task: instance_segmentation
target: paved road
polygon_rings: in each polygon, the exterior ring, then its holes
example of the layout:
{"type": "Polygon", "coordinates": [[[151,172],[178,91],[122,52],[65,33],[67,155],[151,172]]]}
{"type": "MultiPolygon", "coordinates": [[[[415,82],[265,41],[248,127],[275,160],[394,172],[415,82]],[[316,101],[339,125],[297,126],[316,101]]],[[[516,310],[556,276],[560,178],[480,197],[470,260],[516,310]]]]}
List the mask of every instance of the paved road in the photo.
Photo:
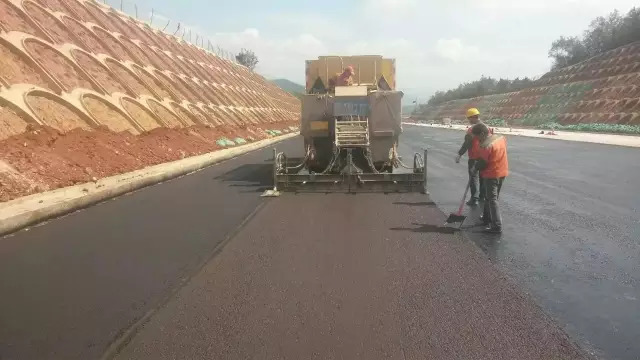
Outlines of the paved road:
{"type": "MultiPolygon", "coordinates": [[[[640,352],[640,230],[640,193],[638,189],[640,149],[603,145],[508,136],[511,174],[506,181],[501,195],[505,232],[499,241],[479,233],[481,228],[467,230],[466,235],[476,243],[513,278],[534,296],[542,306],[558,319],[569,333],[607,359],[637,359],[640,352]]],[[[464,135],[458,131],[408,126],[400,152],[404,157],[426,145],[430,148],[428,164],[431,198],[446,211],[456,210],[466,183],[466,160],[456,165],[453,159],[464,135]]]]}
{"type": "MultiPolygon", "coordinates": [[[[301,195],[265,201],[256,195],[269,181],[268,149],[102,204],[0,240],[0,359],[98,359],[116,339],[130,339],[124,333],[147,314],[152,315],[121,352],[122,358],[164,358],[198,356],[204,351],[230,356],[284,354],[292,357],[417,358],[425,354],[494,358],[580,357],[577,351],[535,305],[487,262],[473,245],[439,227],[445,215],[420,195],[390,196],[317,196],[320,200],[309,206],[301,195]],[[235,233],[224,249],[220,246],[235,233]],[[253,213],[241,230],[235,231],[253,213]],[[328,215],[330,222],[317,219],[328,215]]],[[[615,240],[594,241],[601,222],[616,216],[622,221],[637,221],[623,211],[634,208],[631,196],[615,196],[621,185],[605,196],[601,188],[574,187],[562,183],[570,178],[542,165],[544,179],[537,178],[538,171],[519,171],[527,189],[518,188],[517,161],[531,162],[524,151],[512,150],[513,175],[504,191],[507,231],[499,244],[469,233],[517,281],[522,283],[575,334],[592,342],[611,357],[627,358],[634,349],[632,321],[638,316],[637,299],[637,246],[627,231],[615,240]],[[584,188],[590,200],[607,199],[604,218],[593,219],[579,196],[584,188]],[[588,219],[589,232],[574,223],[560,235],[553,225],[566,219],[561,216],[588,219]],[[525,228],[516,234],[517,214],[550,233],[525,228]],[[623,265],[628,267],[629,293],[618,300],[623,265]],[[603,317],[617,320],[631,334],[611,333],[603,317]],[[571,200],[578,204],[577,210],[553,218],[571,200]],[[627,244],[627,253],[618,254],[621,244],[627,244]],[[619,308],[612,310],[605,302],[609,301],[619,308]]],[[[450,153],[455,135],[444,131],[433,141],[429,166],[433,198],[447,210],[461,194],[464,169],[452,166],[450,153]]],[[[424,137],[436,137],[428,129],[408,132],[402,153],[422,145],[424,137]]],[[[589,151],[599,157],[591,145],[553,143],[553,147],[580,149],[563,157],[574,160],[589,151]]],[[[614,166],[597,159],[583,175],[599,181],[598,166],[614,166]]],[[[300,138],[281,145],[288,153],[300,151],[300,138]]],[[[607,148],[622,163],[627,149],[607,148]]],[[[541,139],[542,143],[527,146],[549,151],[541,139]]],[[[562,161],[562,156],[552,156],[549,161],[562,161]]]]}
{"type": "Polygon", "coordinates": [[[152,360],[177,359],[528,359],[583,359],[582,355],[534,303],[504,278],[475,245],[442,226],[445,216],[422,195],[297,195],[288,194],[270,201],[199,274],[144,326],[117,358],[152,360]]]}
{"type": "MultiPolygon", "coordinates": [[[[158,306],[209,259],[216,250],[263,201],[257,192],[270,181],[270,148],[225,162],[196,173],[139,191],[4,238],[0,238],[0,359],[95,359],[100,357],[108,346],[139,319],[158,306]]],[[[297,139],[280,146],[288,151],[302,147],[297,139]]]]}

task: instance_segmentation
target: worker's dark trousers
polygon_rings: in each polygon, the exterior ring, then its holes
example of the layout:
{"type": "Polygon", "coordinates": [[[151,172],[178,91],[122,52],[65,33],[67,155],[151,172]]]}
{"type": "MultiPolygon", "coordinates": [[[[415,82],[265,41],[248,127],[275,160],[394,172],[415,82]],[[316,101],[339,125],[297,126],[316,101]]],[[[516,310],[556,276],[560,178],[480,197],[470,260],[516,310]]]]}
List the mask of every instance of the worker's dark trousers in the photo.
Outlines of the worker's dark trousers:
{"type": "Polygon", "coordinates": [[[482,180],[479,176],[479,171],[472,172],[472,169],[476,163],[476,160],[472,159],[468,159],[468,167],[470,186],[471,199],[475,199],[476,200],[484,198],[484,185],[482,180]]]}
{"type": "Polygon", "coordinates": [[[486,178],[482,179],[484,183],[485,197],[483,220],[491,225],[492,228],[502,230],[502,220],[499,209],[498,202],[500,192],[505,178],[501,178],[486,178]]]}

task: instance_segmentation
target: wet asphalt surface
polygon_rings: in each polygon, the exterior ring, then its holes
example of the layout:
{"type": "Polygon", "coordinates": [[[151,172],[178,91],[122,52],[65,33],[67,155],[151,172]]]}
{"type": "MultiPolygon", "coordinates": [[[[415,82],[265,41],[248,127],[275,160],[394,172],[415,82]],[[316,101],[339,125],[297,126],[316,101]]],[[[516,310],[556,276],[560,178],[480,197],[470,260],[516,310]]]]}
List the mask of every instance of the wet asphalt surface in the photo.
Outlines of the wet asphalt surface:
{"type": "MultiPolygon", "coordinates": [[[[467,229],[463,234],[481,247],[504,271],[497,271],[475,245],[441,227],[445,215],[422,195],[322,196],[310,207],[301,195],[265,200],[258,196],[270,183],[270,149],[258,151],[187,176],[135,192],[0,240],[0,359],[99,359],[117,340],[126,340],[118,358],[219,358],[272,358],[273,354],[290,358],[426,358],[505,358],[581,358],[576,349],[534,303],[542,305],[574,337],[610,358],[633,359],[638,352],[638,301],[638,195],[631,190],[638,173],[637,150],[615,147],[521,138],[509,141],[512,171],[501,196],[506,230],[500,241],[467,229]],[[125,334],[142,318],[149,320],[131,336],[125,334]],[[533,300],[517,287],[533,294],[533,300]]],[[[426,143],[430,146],[429,164],[431,197],[445,213],[456,208],[465,184],[465,165],[452,163],[461,133],[445,130],[406,128],[401,154],[406,158],[426,143]]],[[[300,138],[277,146],[294,155],[301,150],[300,138]]]]}
{"type": "MultiPolygon", "coordinates": [[[[604,145],[509,136],[508,149],[511,173],[502,189],[500,203],[505,229],[499,241],[480,232],[481,228],[468,227],[464,235],[474,242],[511,278],[534,297],[539,304],[556,319],[570,335],[602,359],[640,359],[640,224],[640,193],[637,188],[640,177],[640,149],[604,145]]],[[[466,156],[459,165],[454,163],[454,157],[462,142],[463,132],[457,131],[407,126],[399,153],[409,159],[413,151],[419,151],[426,145],[429,150],[428,164],[430,197],[446,212],[456,211],[466,185],[466,156]]],[[[479,214],[477,209],[471,211],[471,226],[479,214]]]]}

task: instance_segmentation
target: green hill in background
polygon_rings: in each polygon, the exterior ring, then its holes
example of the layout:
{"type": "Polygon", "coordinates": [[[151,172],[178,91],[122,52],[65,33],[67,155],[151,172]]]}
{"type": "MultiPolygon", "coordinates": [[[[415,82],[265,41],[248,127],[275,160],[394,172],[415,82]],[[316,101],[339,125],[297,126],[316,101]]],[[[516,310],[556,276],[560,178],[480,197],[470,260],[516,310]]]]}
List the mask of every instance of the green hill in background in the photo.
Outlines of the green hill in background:
{"type": "Polygon", "coordinates": [[[282,89],[288,92],[297,97],[299,97],[303,94],[305,93],[305,87],[299,84],[298,84],[286,79],[272,79],[270,81],[282,89]]]}

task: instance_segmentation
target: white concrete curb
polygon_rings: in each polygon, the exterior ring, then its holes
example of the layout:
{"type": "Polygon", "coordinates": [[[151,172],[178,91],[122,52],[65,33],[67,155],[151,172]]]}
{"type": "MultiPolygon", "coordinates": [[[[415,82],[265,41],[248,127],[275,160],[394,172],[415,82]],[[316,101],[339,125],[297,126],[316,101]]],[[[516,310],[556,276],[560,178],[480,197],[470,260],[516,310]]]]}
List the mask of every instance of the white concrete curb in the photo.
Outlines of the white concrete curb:
{"type": "Polygon", "coordinates": [[[225,149],[172,162],[152,166],[139,170],[98,180],[94,183],[87,183],[23,197],[0,204],[0,236],[8,234],[28,226],[81,209],[108,199],[151,185],[197,171],[214,164],[300,135],[296,132],[272,138],[263,140],[233,148],[225,149]]]}
{"type": "MultiPolygon", "coordinates": [[[[513,136],[521,136],[553,140],[557,140],[581,142],[620,146],[633,147],[640,148],[640,136],[630,135],[605,134],[580,132],[555,131],[556,135],[546,135],[538,134],[540,130],[532,129],[510,128],[493,127],[497,133],[513,136]]],[[[403,125],[408,125],[420,127],[427,127],[459,131],[466,131],[467,127],[464,125],[455,125],[451,126],[435,124],[420,124],[403,122],[403,125]]]]}

